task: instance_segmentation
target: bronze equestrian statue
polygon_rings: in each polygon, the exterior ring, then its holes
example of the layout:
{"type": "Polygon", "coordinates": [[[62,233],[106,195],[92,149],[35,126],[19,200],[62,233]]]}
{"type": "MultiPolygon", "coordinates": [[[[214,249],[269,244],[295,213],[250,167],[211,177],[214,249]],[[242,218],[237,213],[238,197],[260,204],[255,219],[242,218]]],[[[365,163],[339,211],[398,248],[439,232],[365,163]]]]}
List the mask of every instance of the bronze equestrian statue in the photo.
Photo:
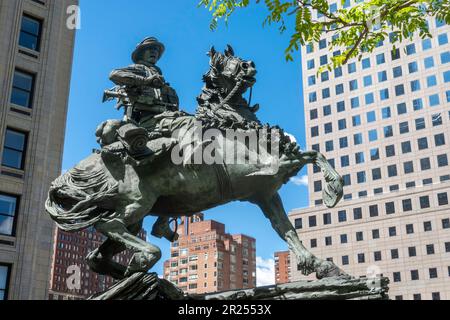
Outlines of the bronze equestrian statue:
{"type": "Polygon", "coordinates": [[[307,164],[315,164],[322,169],[326,183],[323,193],[324,204],[333,208],[343,196],[343,180],[320,153],[313,151],[303,152],[292,138],[279,128],[261,124],[256,115],[259,105],[251,106],[243,96],[255,83],[256,68],[254,62],[237,58],[229,45],[223,54],[210,49],[210,69],[204,76],[205,85],[198,99],[199,105],[195,116],[179,111],[176,92],[167,84],[155,64],[162,54],[164,46],[154,38],[149,38],[139,45],[133,57],[136,65],[114,71],[110,78],[119,86],[106,92],[106,100],[117,97],[119,107],[126,107],[124,120],[109,120],[98,127],[97,138],[102,148],[55,180],[50,188],[46,210],[62,230],[78,231],[92,226],[108,238],[102,245],[87,256],[87,261],[92,271],[122,279],[135,273],[149,271],[161,257],[160,249],[136,236],[146,216],[160,217],[153,228],[154,235],[172,240],[177,238],[169,227],[169,219],[192,215],[234,201],[247,201],[259,206],[278,234],[288,245],[297,260],[299,269],[305,276],[315,272],[318,278],[346,275],[332,262],[323,260],[310,253],[302,244],[284,209],[278,190],[301,170],[307,164]],[[218,141],[214,139],[193,142],[185,138],[198,129],[205,134],[209,129],[223,134],[222,150],[214,152],[216,159],[222,153],[247,160],[257,153],[246,141],[227,136],[226,132],[248,135],[256,132],[271,144],[271,152],[265,152],[264,163],[248,161],[241,162],[191,163],[198,150],[205,150],[218,141]],[[127,248],[135,253],[127,266],[114,262],[113,257],[127,248]],[[183,158],[181,163],[174,161],[175,156],[183,158]],[[260,132],[270,132],[266,136],[260,132]]]}

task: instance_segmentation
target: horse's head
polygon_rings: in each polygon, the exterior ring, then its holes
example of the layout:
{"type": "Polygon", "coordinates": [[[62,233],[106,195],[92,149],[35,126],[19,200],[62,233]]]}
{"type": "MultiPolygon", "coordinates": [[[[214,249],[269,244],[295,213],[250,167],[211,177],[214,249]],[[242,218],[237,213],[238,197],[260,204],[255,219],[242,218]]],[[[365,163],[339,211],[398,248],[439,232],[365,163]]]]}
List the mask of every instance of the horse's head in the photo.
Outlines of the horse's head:
{"type": "Polygon", "coordinates": [[[239,93],[243,93],[248,89],[252,87],[256,82],[255,76],[257,72],[254,62],[250,60],[244,60],[238,57],[236,57],[233,49],[229,44],[223,54],[216,51],[213,46],[208,53],[210,60],[210,71],[204,76],[204,80],[209,88],[220,88],[222,92],[227,93],[235,89],[238,83],[240,84],[239,93]]]}

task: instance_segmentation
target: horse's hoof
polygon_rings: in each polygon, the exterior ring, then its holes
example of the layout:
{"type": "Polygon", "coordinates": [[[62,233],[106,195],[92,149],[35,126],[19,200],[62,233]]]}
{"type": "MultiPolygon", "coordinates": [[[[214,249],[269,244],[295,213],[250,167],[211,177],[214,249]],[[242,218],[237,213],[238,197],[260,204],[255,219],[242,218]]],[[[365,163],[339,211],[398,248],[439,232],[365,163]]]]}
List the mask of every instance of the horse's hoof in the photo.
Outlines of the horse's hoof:
{"type": "Polygon", "coordinates": [[[310,257],[306,258],[305,258],[303,262],[298,264],[297,268],[304,276],[308,276],[316,271],[315,264],[315,260],[313,256],[310,257]]]}
{"type": "Polygon", "coordinates": [[[339,202],[342,198],[343,194],[343,183],[340,178],[337,180],[333,180],[329,181],[323,191],[323,198],[325,205],[329,208],[334,208],[339,202]]]}
{"type": "Polygon", "coordinates": [[[317,279],[321,279],[335,277],[346,277],[351,278],[351,276],[347,274],[341,269],[332,262],[330,261],[325,261],[321,263],[321,264],[316,270],[316,275],[317,279]]]}

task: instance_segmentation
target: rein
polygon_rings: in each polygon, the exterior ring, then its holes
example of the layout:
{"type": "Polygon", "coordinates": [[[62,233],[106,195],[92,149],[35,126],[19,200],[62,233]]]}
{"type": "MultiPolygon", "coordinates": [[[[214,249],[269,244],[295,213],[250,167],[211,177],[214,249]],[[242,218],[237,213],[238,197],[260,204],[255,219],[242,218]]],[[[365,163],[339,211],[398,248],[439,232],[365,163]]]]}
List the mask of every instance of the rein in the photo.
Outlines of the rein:
{"type": "Polygon", "coordinates": [[[234,88],[222,102],[217,106],[213,108],[213,111],[216,111],[224,107],[236,94],[241,88],[244,82],[241,78],[236,84],[234,88]]]}

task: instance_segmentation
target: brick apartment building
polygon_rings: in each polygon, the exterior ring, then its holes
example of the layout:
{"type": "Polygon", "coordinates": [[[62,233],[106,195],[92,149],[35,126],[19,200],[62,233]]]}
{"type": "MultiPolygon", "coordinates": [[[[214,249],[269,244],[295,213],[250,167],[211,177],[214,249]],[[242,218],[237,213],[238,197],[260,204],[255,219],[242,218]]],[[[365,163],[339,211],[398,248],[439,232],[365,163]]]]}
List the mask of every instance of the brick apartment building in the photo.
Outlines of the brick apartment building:
{"type": "MultiPolygon", "coordinates": [[[[54,238],[54,245],[51,276],[50,283],[49,300],[76,300],[85,299],[94,294],[106,290],[114,283],[114,279],[110,277],[97,274],[91,271],[85,261],[87,254],[101,245],[105,239],[103,235],[97,232],[92,228],[75,233],[70,233],[57,229],[54,238]],[[67,282],[73,274],[72,266],[79,267],[80,275],[80,289],[70,289],[67,282]]],[[[126,251],[116,256],[115,261],[123,265],[127,265],[132,256],[132,252],[126,251]]],[[[142,230],[139,235],[142,239],[146,239],[146,232],[142,230]]]]}
{"type": "Polygon", "coordinates": [[[290,252],[288,251],[282,251],[280,252],[275,252],[274,257],[275,255],[275,283],[278,284],[283,284],[291,282],[291,273],[290,252]]]}
{"type": "Polygon", "coordinates": [[[178,228],[179,239],[171,246],[171,258],[164,263],[164,278],[170,281],[186,292],[192,294],[208,293],[236,289],[251,288],[256,287],[256,239],[243,235],[232,235],[225,233],[225,225],[212,220],[205,221],[202,213],[192,217],[184,217],[178,228]]]}

